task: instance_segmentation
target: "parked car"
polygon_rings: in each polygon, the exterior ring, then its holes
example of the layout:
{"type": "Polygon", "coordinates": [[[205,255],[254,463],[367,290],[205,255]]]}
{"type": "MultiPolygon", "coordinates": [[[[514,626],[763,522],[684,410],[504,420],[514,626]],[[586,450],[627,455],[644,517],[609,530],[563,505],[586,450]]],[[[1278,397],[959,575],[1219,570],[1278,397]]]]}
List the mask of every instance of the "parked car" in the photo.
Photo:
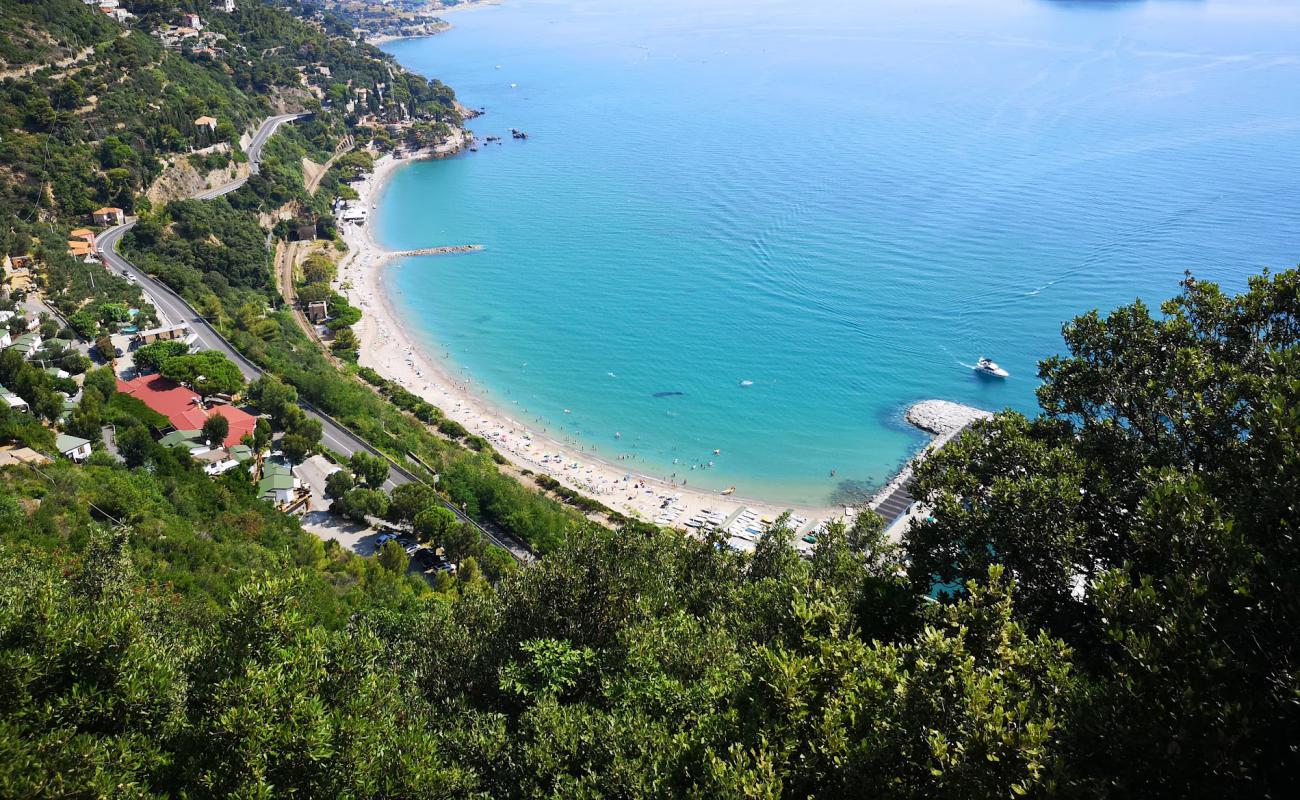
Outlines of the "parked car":
{"type": "Polygon", "coordinates": [[[375,544],[376,548],[381,547],[389,541],[393,541],[398,539],[398,535],[391,533],[384,533],[377,538],[375,544]]]}
{"type": "Polygon", "coordinates": [[[457,570],[456,565],[449,562],[433,550],[426,547],[418,547],[411,557],[422,571],[435,570],[433,571],[455,574],[457,570]]]}

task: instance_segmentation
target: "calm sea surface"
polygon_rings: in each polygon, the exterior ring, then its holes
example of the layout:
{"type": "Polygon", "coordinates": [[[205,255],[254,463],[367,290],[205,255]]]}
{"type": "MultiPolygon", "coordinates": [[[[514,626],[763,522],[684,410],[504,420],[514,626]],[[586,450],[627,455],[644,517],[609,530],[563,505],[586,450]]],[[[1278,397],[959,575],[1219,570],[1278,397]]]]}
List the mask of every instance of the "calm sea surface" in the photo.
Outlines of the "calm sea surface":
{"type": "Polygon", "coordinates": [[[1061,349],[1060,322],[1089,309],[1170,296],[1185,269],[1238,290],[1250,273],[1300,262],[1300,4],[1291,0],[803,0],[511,0],[500,6],[454,13],[449,34],[387,45],[404,65],[453,85],[464,103],[488,110],[471,127],[506,140],[451,160],[415,164],[396,175],[377,212],[380,239],[397,248],[482,242],[484,253],[408,260],[392,267],[392,296],[411,331],[519,420],[609,457],[633,452],[643,468],[778,501],[819,503],[881,482],[923,442],[900,418],[909,403],[932,396],[996,408],[1034,409],[1036,361],[1061,349]],[[981,355],[993,356],[1013,374],[1004,383],[976,379],[967,367],[981,355]],[[528,141],[511,140],[511,127],[528,131],[528,141]]]}

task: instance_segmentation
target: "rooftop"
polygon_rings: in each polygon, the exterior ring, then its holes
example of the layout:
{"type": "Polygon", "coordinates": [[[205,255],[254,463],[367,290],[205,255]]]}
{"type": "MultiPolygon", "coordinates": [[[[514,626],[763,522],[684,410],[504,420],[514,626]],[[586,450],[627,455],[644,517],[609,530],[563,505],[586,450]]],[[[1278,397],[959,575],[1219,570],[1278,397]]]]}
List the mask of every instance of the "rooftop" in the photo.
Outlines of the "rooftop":
{"type": "Polygon", "coordinates": [[[0,466],[8,466],[22,463],[35,464],[45,464],[50,463],[50,459],[38,452],[26,447],[15,447],[11,445],[0,446],[0,466]]]}
{"type": "Polygon", "coordinates": [[[138,398],[150,408],[166,416],[178,431],[199,430],[210,415],[219,414],[229,421],[229,432],[222,444],[228,447],[239,443],[242,437],[253,432],[257,419],[241,409],[226,405],[205,409],[201,406],[199,394],[158,375],[143,375],[129,381],[117,380],[118,391],[138,398]]]}
{"type": "Polygon", "coordinates": [[[62,454],[90,444],[88,440],[66,434],[59,434],[56,439],[56,447],[62,454]]]}
{"type": "Polygon", "coordinates": [[[171,447],[182,444],[203,445],[201,430],[175,430],[163,436],[158,443],[165,447],[171,447]]]}

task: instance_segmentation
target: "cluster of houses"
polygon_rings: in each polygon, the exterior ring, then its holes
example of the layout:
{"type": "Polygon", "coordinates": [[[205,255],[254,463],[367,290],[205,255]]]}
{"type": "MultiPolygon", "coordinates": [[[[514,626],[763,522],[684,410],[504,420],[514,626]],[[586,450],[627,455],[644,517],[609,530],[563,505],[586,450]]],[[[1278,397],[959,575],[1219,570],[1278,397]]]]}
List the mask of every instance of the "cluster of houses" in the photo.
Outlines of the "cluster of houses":
{"type": "MultiPolygon", "coordinates": [[[[195,52],[216,55],[218,46],[228,38],[220,33],[204,30],[203,21],[197,13],[186,12],[181,15],[181,24],[177,26],[166,25],[155,31],[165,47],[179,50],[184,42],[192,40],[195,45],[195,52]]],[[[107,16],[124,25],[136,16],[121,6],[121,0],[81,0],[84,5],[94,7],[107,16]]],[[[235,0],[213,0],[210,7],[214,12],[233,13],[236,9],[235,0]]]]}
{"type": "MultiPolygon", "coordinates": [[[[288,465],[261,459],[242,440],[254,432],[258,418],[221,396],[205,399],[192,390],[156,374],[137,374],[129,379],[117,378],[117,390],[135,398],[167,420],[160,441],[164,446],[184,446],[209,475],[215,476],[243,466],[251,469],[259,487],[259,495],[290,511],[307,504],[310,494],[293,475],[288,465]],[[207,442],[202,432],[205,422],[214,414],[226,418],[227,433],[222,442],[207,442]]],[[[24,315],[27,331],[11,338],[10,324],[19,311],[0,309],[0,348],[18,351],[26,361],[44,351],[64,352],[75,343],[58,339],[43,340],[38,330],[41,321],[33,314],[24,315]]],[[[181,341],[192,347],[198,340],[189,325],[181,324],[130,333],[132,345],[141,346],[162,341],[181,341]]],[[[82,462],[92,454],[92,443],[86,439],[62,433],[56,436],[56,447],[61,456],[82,462]]],[[[0,447],[0,467],[21,463],[45,463],[49,460],[35,451],[8,445],[0,447]]],[[[0,404],[21,413],[30,412],[28,401],[0,384],[0,404]]],[[[57,378],[68,378],[69,374],[53,365],[44,370],[57,378]]],[[[64,414],[71,414],[77,403],[65,395],[64,414]]]]}
{"type": "Polygon", "coordinates": [[[311,494],[293,474],[289,465],[273,460],[262,460],[243,440],[255,431],[257,417],[219,398],[206,401],[192,390],[155,374],[148,374],[117,380],[117,390],[141,401],[149,408],[167,418],[171,428],[158,440],[166,447],[184,447],[192,457],[202,463],[205,473],[215,476],[244,466],[251,468],[258,483],[258,495],[289,511],[306,504],[311,494]],[[228,432],[222,442],[207,442],[202,432],[203,426],[210,416],[225,417],[228,432]]]}
{"type": "Polygon", "coordinates": [[[433,35],[451,27],[442,19],[438,17],[427,0],[329,0],[324,4],[331,12],[340,13],[357,23],[352,32],[357,38],[374,42],[396,37],[433,35]]]}
{"type": "Polygon", "coordinates": [[[75,259],[89,263],[97,261],[99,257],[99,252],[96,244],[94,231],[87,228],[79,228],[71,231],[67,243],[67,254],[75,259]]]}
{"type": "MultiPolygon", "coordinates": [[[[31,312],[20,315],[24,322],[21,327],[27,331],[14,336],[9,328],[20,312],[14,309],[2,309],[0,313],[0,349],[18,352],[24,360],[31,360],[41,351],[64,353],[73,343],[67,340],[55,338],[44,341],[38,330],[41,320],[31,312]]],[[[56,438],[56,447],[63,456],[79,461],[91,455],[91,444],[86,439],[60,433],[56,438]]],[[[48,463],[48,458],[27,448],[5,445],[0,447],[0,467],[20,463],[48,463]]],[[[4,385],[0,385],[0,404],[12,411],[27,414],[30,410],[29,402],[4,385]]],[[[63,394],[63,419],[77,406],[68,394],[63,394]]],[[[44,371],[55,377],[65,379],[70,376],[67,372],[55,366],[47,366],[44,371]]],[[[8,257],[6,263],[12,263],[13,257],[8,257]]]]}
{"type": "MultiPolygon", "coordinates": [[[[86,439],[59,432],[56,437],[55,444],[56,450],[65,457],[78,462],[83,461],[90,456],[92,449],[91,443],[86,439]]],[[[0,467],[18,463],[48,463],[49,459],[28,448],[19,448],[12,445],[0,446],[0,467]]],[[[5,403],[10,409],[26,414],[29,409],[26,401],[0,384],[0,403],[5,403]]]]}
{"type": "MultiPolygon", "coordinates": [[[[196,54],[216,55],[227,39],[225,35],[215,31],[205,30],[204,23],[197,13],[183,13],[179,25],[164,25],[153,31],[166,49],[180,50],[188,43],[196,54]]],[[[219,10],[225,10],[224,7],[213,6],[219,10]]],[[[233,3],[230,3],[230,11],[234,10],[233,3]]]]}
{"type": "MultiPolygon", "coordinates": [[[[67,252],[70,256],[88,263],[98,262],[100,258],[100,252],[96,242],[95,232],[89,228],[79,228],[70,231],[67,246],[67,252]]],[[[104,207],[91,212],[90,218],[93,225],[103,227],[112,227],[126,223],[126,215],[123,209],[115,207],[104,207]]]]}
{"type": "Polygon", "coordinates": [[[84,5],[97,7],[102,13],[120,23],[125,23],[136,16],[125,9],[121,7],[119,0],[82,0],[84,5]]]}
{"type": "Polygon", "coordinates": [[[8,349],[16,345],[22,345],[25,349],[33,336],[35,346],[24,354],[25,359],[41,345],[40,334],[36,332],[39,327],[40,321],[36,315],[29,312],[20,314],[24,320],[23,328],[25,332],[17,335],[11,333],[11,326],[15,317],[20,315],[19,311],[10,308],[0,309],[0,349],[8,349]]]}

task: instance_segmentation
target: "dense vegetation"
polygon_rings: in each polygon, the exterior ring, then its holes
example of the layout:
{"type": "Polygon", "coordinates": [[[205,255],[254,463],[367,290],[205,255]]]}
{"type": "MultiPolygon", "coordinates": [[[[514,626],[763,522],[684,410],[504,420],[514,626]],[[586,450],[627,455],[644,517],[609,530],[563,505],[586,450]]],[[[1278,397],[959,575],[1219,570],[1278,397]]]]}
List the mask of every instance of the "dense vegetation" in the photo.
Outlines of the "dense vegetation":
{"type": "Polygon", "coordinates": [[[1113,787],[1159,787],[1173,795],[1233,795],[1278,790],[1300,778],[1295,724],[1300,721],[1300,603],[1300,548],[1297,543],[1297,502],[1300,498],[1300,350],[1300,271],[1253,278],[1249,292],[1235,297],[1191,278],[1157,318],[1142,303],[1080,318],[1063,331],[1071,355],[1044,361],[1039,399],[1045,413],[1034,421],[1009,413],[971,433],[917,472],[918,489],[935,503],[935,522],[914,529],[907,540],[914,588],[976,580],[997,562],[1020,582],[1023,618],[1071,644],[1083,675],[1079,708],[1062,733],[1062,752],[1093,770],[1080,779],[1088,792],[1102,793],[1113,787]]]}
{"type": "MultiPolygon", "coordinates": [[[[394,68],[390,59],[375,48],[330,35],[340,27],[327,21],[323,30],[304,24],[286,9],[253,0],[238,3],[234,14],[210,13],[210,3],[197,0],[125,0],[121,5],[139,16],[126,28],[77,0],[17,0],[0,5],[0,65],[10,76],[0,84],[0,204],[0,251],[22,254],[40,234],[42,223],[85,222],[85,214],[102,205],[115,205],[130,212],[149,210],[140,193],[159,173],[166,158],[212,144],[227,144],[241,160],[238,134],[272,110],[272,100],[311,110],[321,104],[303,89],[300,69],[322,84],[327,98],[342,98],[350,87],[386,86],[386,97],[408,111],[437,121],[454,120],[453,94],[446,86],[394,68]],[[202,14],[206,31],[226,36],[218,58],[197,54],[191,47],[167,51],[150,30],[179,22],[182,11],[202,14]],[[200,115],[218,119],[214,132],[194,125],[200,115]],[[85,55],[62,68],[54,62],[85,55]]],[[[345,115],[340,108],[316,124],[334,128],[336,136],[364,112],[386,113],[376,97],[345,115]]]]}
{"type": "MultiPolygon", "coordinates": [[[[1006,413],[967,432],[919,471],[916,488],[935,508],[898,547],[885,541],[873,515],[819,537],[812,559],[799,558],[779,520],[750,556],[667,532],[578,528],[541,562],[491,586],[472,568],[438,595],[315,543],[249,497],[243,482],[197,480],[180,457],[162,453],[153,474],[110,467],[9,469],[0,498],[0,681],[0,791],[9,796],[136,795],[787,797],[1286,796],[1297,778],[1296,538],[1300,272],[1261,277],[1239,298],[1191,280],[1158,318],[1140,304],[1078,319],[1064,330],[1071,354],[1044,362],[1041,418],[1006,413]]],[[[364,458],[335,486],[340,497],[381,478],[364,458]]],[[[394,499],[408,515],[419,503],[414,490],[394,499]]]]}
{"type": "MultiPolygon", "coordinates": [[[[247,399],[268,414],[253,436],[303,457],[321,434],[298,405],[306,399],[438,483],[382,492],[385,462],[362,454],[330,477],[326,491],[341,516],[382,516],[463,561],[459,574],[429,583],[405,575],[405,554],[394,542],[366,560],[304,533],[233,473],[211,480],[188,455],[154,441],[163,420],[62,344],[47,345],[38,358],[85,376],[81,402],[69,408],[59,393],[77,386],[7,352],[0,359],[0,383],[29,402],[30,414],[0,408],[0,439],[51,452],[53,421],[90,440],[111,424],[122,463],[99,451],[86,463],[0,469],[0,796],[623,797],[1285,797],[1300,783],[1300,562],[1295,529],[1300,488],[1300,272],[1261,276],[1239,297],[1190,279],[1157,316],[1140,303],[1066,325],[1068,354],[1043,363],[1040,417],[1004,413],[969,430],[917,470],[913,491],[934,510],[895,546],[871,514],[820,535],[812,559],[800,559],[779,522],[750,556],[641,525],[607,531],[501,473],[492,448],[376,372],[337,366],[279,305],[268,265],[267,234],[334,236],[328,201],[367,161],[360,153],[342,158],[311,197],[303,187],[302,158],[324,161],[364,113],[397,113],[374,96],[345,112],[351,86],[388,85],[389,99],[424,118],[405,134],[418,140],[454,115],[450,90],[399,71],[328,14],[305,26],[301,4],[240,1],[236,14],[208,14],[206,1],[131,0],[140,23],[128,30],[74,0],[39,0],[0,7],[0,55],[10,76],[0,84],[0,247],[42,255],[45,290],[73,334],[89,340],[115,327],[141,298],[134,285],[63,255],[64,234],[97,205],[113,203],[143,216],[125,245],[132,258],[179,290],[237,346],[274,375],[247,386],[247,399]],[[261,172],[228,198],[151,206],[141,193],[165,162],[218,142],[238,161],[237,132],[284,102],[319,107],[301,88],[309,72],[331,106],[270,142],[261,172]],[[185,11],[199,11],[229,42],[221,59],[164,48],[145,32],[185,11]],[[548,554],[521,571],[440,505],[442,496],[548,554]],[[190,125],[199,113],[221,120],[210,134],[190,125]]],[[[144,360],[183,380],[234,373],[158,346],[144,360]]],[[[329,301],[340,331],[354,320],[328,287],[329,265],[311,264],[304,288],[329,301]]],[[[395,138],[382,124],[369,134],[379,150],[395,138]]],[[[40,325],[46,338],[65,332],[50,318],[40,325]]]]}
{"type": "MultiPolygon", "coordinates": [[[[418,419],[396,408],[324,357],[280,305],[269,267],[268,232],[285,239],[307,228],[327,239],[336,235],[330,205],[347,187],[340,181],[369,168],[369,155],[351,152],[326,174],[314,196],[304,188],[303,158],[324,162],[347,136],[386,150],[394,139],[385,125],[358,127],[361,114],[382,121],[414,116],[422,129],[459,120],[449,88],[394,67],[390,57],[355,41],[335,17],[291,3],[238,2],[235,14],[211,12],[209,2],[128,0],[122,4],[138,17],[125,27],[76,0],[55,0],[53,7],[37,3],[7,4],[0,12],[6,41],[39,40],[55,48],[34,66],[60,58],[83,57],[64,68],[47,66],[0,83],[0,124],[8,132],[0,143],[0,247],[16,255],[35,250],[43,265],[36,277],[49,302],[67,318],[75,335],[90,342],[118,327],[117,311],[143,309],[135,322],[149,325],[155,318],[135,285],[95,264],[85,264],[64,254],[67,229],[86,224],[86,213],[101,205],[116,205],[141,218],[122,245],[135,263],[169,283],[251,358],[296,386],[301,396],[336,417],[398,460],[414,453],[413,471],[437,470],[446,495],[473,516],[499,526],[541,550],[553,547],[579,516],[500,473],[490,448],[429,408],[418,419]],[[238,137],[274,107],[313,110],[313,117],[282,128],[265,146],[259,172],[238,192],[210,201],[180,200],[153,207],[141,192],[167,164],[182,156],[206,169],[243,158],[238,137]],[[206,32],[223,35],[217,57],[197,54],[190,44],[167,50],[152,32],[177,23],[186,11],[201,14],[206,32]],[[196,127],[192,121],[203,114],[219,120],[215,132],[196,127]],[[292,13],[317,15],[318,26],[305,24],[292,13]],[[308,93],[303,83],[321,89],[325,103],[308,93]]],[[[356,338],[348,328],[360,315],[320,279],[303,289],[330,302],[335,353],[355,360],[356,338]]],[[[42,408],[57,417],[53,394],[42,408]]]]}

